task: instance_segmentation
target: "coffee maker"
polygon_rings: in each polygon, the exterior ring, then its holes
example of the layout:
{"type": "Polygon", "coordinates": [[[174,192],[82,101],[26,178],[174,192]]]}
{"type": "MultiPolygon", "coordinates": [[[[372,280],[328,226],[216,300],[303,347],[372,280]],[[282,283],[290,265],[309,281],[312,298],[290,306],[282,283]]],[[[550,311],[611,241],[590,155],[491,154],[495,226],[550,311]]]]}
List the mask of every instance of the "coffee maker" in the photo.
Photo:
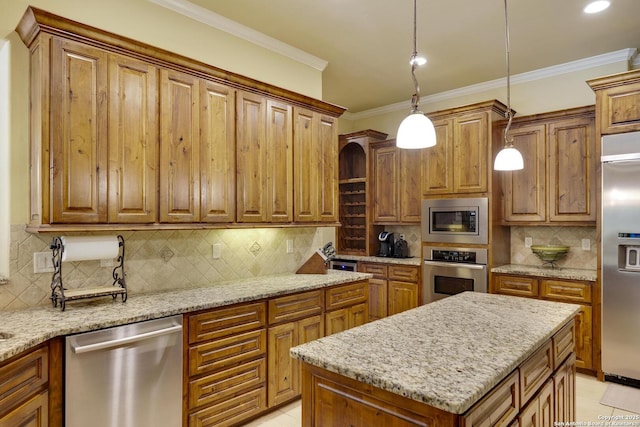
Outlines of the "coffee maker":
{"type": "Polygon", "coordinates": [[[392,257],[394,250],[394,233],[385,231],[383,231],[379,234],[378,238],[380,242],[380,246],[379,253],[376,255],[383,257],[392,257]]]}

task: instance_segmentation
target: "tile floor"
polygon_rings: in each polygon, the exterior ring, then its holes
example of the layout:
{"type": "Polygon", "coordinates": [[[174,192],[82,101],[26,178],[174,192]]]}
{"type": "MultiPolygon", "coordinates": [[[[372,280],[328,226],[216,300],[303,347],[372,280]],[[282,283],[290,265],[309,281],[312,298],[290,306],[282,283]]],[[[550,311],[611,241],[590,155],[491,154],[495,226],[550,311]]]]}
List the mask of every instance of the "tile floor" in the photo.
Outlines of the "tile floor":
{"type": "MultiPolygon", "coordinates": [[[[595,422],[603,420],[598,416],[623,415],[633,414],[632,413],[619,409],[599,404],[599,401],[606,388],[607,384],[599,381],[593,377],[581,374],[577,374],[576,383],[576,422],[595,422]]],[[[299,427],[301,424],[301,412],[300,401],[297,401],[252,422],[244,427],[299,427]]]]}

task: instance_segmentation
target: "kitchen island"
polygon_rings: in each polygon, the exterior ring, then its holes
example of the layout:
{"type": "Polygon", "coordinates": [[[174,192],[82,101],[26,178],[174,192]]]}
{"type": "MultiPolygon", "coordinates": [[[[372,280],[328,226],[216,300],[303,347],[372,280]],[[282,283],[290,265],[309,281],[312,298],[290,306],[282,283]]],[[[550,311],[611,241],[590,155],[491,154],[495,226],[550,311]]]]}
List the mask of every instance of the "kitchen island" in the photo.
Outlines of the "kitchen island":
{"type": "Polygon", "coordinates": [[[434,425],[509,425],[517,419],[522,426],[534,418],[548,421],[574,421],[575,395],[574,317],[580,308],[576,305],[524,299],[500,295],[466,292],[452,297],[293,348],[290,354],[303,362],[302,412],[303,426],[434,425]]]}

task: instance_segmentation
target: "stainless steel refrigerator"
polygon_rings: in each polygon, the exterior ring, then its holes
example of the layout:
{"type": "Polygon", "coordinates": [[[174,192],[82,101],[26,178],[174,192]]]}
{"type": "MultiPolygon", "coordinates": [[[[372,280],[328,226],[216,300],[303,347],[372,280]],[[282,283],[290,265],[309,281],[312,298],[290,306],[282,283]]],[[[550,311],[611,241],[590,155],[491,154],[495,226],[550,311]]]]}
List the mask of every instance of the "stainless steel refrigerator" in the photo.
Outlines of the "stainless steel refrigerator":
{"type": "Polygon", "coordinates": [[[602,140],[602,249],[602,367],[606,379],[640,387],[640,131],[632,133],[604,136],[602,140]]]}

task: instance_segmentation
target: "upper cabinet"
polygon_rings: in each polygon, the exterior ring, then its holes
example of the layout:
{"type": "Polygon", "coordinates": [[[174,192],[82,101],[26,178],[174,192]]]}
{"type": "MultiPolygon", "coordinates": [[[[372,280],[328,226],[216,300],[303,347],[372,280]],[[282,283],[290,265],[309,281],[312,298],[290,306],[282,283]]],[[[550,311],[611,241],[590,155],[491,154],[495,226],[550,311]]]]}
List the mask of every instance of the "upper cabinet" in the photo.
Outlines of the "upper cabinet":
{"type": "Polygon", "coordinates": [[[568,110],[518,118],[514,119],[510,134],[514,141],[514,146],[522,153],[525,166],[523,170],[504,173],[503,219],[504,224],[594,225],[596,220],[596,170],[597,166],[594,115],[594,107],[583,107],[568,110]]]}
{"type": "Polygon", "coordinates": [[[597,114],[599,118],[598,131],[600,135],[640,131],[640,69],[594,79],[587,82],[595,92],[597,114]]]}
{"type": "Polygon", "coordinates": [[[436,130],[437,145],[423,150],[422,169],[422,194],[426,198],[460,194],[485,193],[489,191],[490,174],[492,169],[491,164],[493,156],[492,141],[492,134],[494,127],[494,122],[504,117],[505,106],[497,101],[491,101],[448,110],[441,111],[429,114],[436,130]]]}
{"type": "Polygon", "coordinates": [[[95,229],[197,228],[246,224],[337,223],[337,167],[338,145],[337,118],[345,109],[259,82],[33,8],[28,8],[16,30],[30,51],[31,214],[28,231],[90,230],[95,229]]]}

